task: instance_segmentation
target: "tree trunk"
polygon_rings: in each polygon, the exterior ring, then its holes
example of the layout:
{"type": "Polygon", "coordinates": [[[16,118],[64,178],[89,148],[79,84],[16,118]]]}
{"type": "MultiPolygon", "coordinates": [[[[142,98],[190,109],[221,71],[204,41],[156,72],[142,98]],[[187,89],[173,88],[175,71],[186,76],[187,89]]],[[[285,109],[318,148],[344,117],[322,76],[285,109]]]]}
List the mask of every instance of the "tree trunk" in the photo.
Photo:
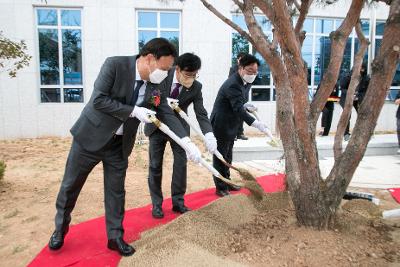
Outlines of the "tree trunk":
{"type": "Polygon", "coordinates": [[[228,19],[205,0],[200,0],[205,6],[218,17],[248,39],[269,65],[275,82],[277,97],[277,119],[285,155],[287,183],[295,208],[297,219],[300,225],[324,229],[330,227],[340,202],[363,155],[374,128],[388,90],[394,75],[399,56],[400,44],[400,0],[390,0],[391,7],[383,38],[380,52],[373,64],[371,79],[367,93],[359,110],[357,121],[353,131],[353,135],[344,152],[336,157],[334,165],[327,179],[323,180],[320,173],[315,136],[316,122],[323,107],[337,80],[345,46],[348,37],[359,18],[364,0],[352,0],[351,6],[342,24],[337,31],[331,33],[332,46],[331,59],[319,91],[310,105],[308,98],[308,87],[306,71],[301,55],[302,40],[300,33],[301,26],[308,11],[309,1],[302,1],[300,8],[300,20],[294,29],[287,2],[283,0],[274,0],[270,1],[254,0],[233,1],[243,12],[249,32],[245,31],[228,19]],[[254,5],[258,7],[271,21],[274,27],[274,42],[269,41],[257,23],[254,14],[254,5]],[[276,42],[280,44],[281,54],[276,48],[276,42]]]}

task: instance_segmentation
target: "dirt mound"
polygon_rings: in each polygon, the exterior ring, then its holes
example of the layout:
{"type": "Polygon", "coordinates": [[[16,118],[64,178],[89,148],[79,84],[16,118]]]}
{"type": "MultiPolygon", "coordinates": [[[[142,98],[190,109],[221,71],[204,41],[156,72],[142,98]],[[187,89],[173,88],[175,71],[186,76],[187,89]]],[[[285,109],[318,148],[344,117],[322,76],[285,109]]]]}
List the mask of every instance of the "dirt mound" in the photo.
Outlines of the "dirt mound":
{"type": "Polygon", "coordinates": [[[371,202],[371,201],[360,199],[355,199],[353,200],[347,201],[342,207],[344,210],[361,215],[367,218],[377,218],[382,216],[382,213],[378,206],[371,202]]]}
{"type": "MultiPolygon", "coordinates": [[[[344,210],[339,219],[343,225],[351,225],[358,230],[349,232],[344,227],[331,231],[319,231],[297,226],[293,208],[289,205],[287,193],[267,194],[260,206],[255,207],[252,198],[241,195],[225,197],[199,210],[188,213],[165,225],[143,234],[142,238],[133,244],[137,251],[132,257],[122,259],[120,266],[322,266],[346,266],[350,265],[361,266],[394,266],[400,263],[400,252],[396,251],[400,244],[389,238],[390,227],[383,227],[382,222],[377,222],[358,214],[354,217],[360,216],[366,219],[356,224],[345,220],[352,220],[349,210],[344,210]],[[262,212],[259,207],[264,208],[262,212]]],[[[358,204],[353,202],[350,206],[358,204]]]]}

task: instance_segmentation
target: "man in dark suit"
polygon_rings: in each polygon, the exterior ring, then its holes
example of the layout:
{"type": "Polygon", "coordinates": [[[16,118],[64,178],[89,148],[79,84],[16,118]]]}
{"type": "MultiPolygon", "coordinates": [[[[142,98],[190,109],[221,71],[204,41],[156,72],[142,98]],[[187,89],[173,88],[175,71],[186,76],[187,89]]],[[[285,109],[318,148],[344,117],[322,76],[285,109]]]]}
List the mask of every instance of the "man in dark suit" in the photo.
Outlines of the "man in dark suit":
{"type": "MultiPolygon", "coordinates": [[[[174,156],[171,190],[173,208],[173,212],[184,213],[191,210],[184,205],[184,195],[186,191],[187,177],[187,160],[185,152],[178,144],[154,126],[150,124],[145,124],[145,133],[149,138],[149,172],[148,183],[153,206],[152,215],[155,218],[163,218],[164,214],[162,208],[163,196],[161,187],[163,156],[167,142],[169,142],[174,156]]],[[[217,143],[212,131],[212,127],[205,109],[203,105],[202,88],[202,84],[196,80],[201,65],[201,61],[199,57],[191,53],[185,53],[177,58],[176,63],[176,67],[170,70],[166,79],[162,85],[167,95],[177,100],[181,109],[186,113],[189,105],[193,104],[194,111],[201,130],[206,137],[206,145],[211,154],[217,149],[217,143]]],[[[186,134],[190,135],[190,127],[185,120],[176,113],[177,117],[185,128],[186,134]]]]}
{"type": "MultiPolygon", "coordinates": [[[[248,93],[248,84],[251,84],[257,76],[259,63],[258,59],[252,55],[247,54],[240,59],[238,71],[227,79],[220,88],[215,101],[211,115],[211,122],[213,127],[213,131],[217,140],[218,151],[223,155],[225,159],[230,163],[232,162],[232,151],[238,127],[240,126],[241,120],[265,133],[269,131],[266,125],[250,116],[246,110],[246,96],[248,93]]],[[[229,195],[229,190],[238,190],[238,188],[232,187],[223,182],[217,178],[213,176],[216,187],[216,195],[223,196],[229,195]]],[[[219,172],[223,176],[227,178],[230,176],[229,169],[215,155],[213,158],[213,165],[219,172]]]]}
{"type": "MultiPolygon", "coordinates": [[[[228,77],[230,77],[230,76],[238,71],[239,62],[241,58],[242,57],[248,53],[243,52],[239,52],[237,55],[236,60],[237,60],[237,64],[234,65],[230,68],[228,77]]],[[[248,136],[247,138],[244,134],[243,120],[239,125],[239,126],[236,138],[238,139],[247,140],[248,140],[248,136]]],[[[246,96],[246,103],[248,100],[248,93],[246,96]]],[[[251,86],[251,84],[250,83],[249,90],[251,86]]]]}
{"type": "MultiPolygon", "coordinates": [[[[164,38],[154,38],[144,45],[138,56],[123,56],[107,58],[95,82],[92,95],[71,131],[73,139],[66,165],[63,179],[56,203],[55,230],[51,237],[48,245],[51,250],[58,250],[63,246],[64,238],[68,231],[71,218],[71,213],[76,203],[79,194],[91,170],[101,161],[104,169],[104,195],[106,224],[109,249],[118,251],[120,255],[127,256],[132,255],[135,251],[133,247],[127,244],[123,239],[124,230],[122,224],[124,216],[125,194],[124,184],[129,155],[133,148],[137,129],[140,122],[150,123],[148,116],[155,113],[152,109],[157,111],[159,117],[181,137],[187,136],[186,132],[169,107],[164,96],[157,89],[158,84],[167,77],[167,73],[173,63],[176,53],[175,47],[164,38]]],[[[200,153],[188,145],[188,150],[195,156],[199,157],[200,153]]]]}

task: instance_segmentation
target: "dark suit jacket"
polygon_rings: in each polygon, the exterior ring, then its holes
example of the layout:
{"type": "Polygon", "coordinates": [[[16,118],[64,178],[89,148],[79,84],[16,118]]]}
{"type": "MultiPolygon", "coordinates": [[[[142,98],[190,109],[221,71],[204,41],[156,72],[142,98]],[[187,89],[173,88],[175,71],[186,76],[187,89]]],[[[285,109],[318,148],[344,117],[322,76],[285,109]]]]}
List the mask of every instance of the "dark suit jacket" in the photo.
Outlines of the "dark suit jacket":
{"type": "MultiPolygon", "coordinates": [[[[136,63],[137,56],[117,56],[106,59],[94,84],[94,89],[90,99],[84,108],[80,116],[71,129],[71,132],[75,140],[86,150],[90,152],[94,152],[98,151],[107,144],[114,135],[123,122],[124,123],[123,152],[125,157],[128,157],[133,148],[137,129],[140,122],[138,119],[129,117],[134,107],[127,104],[131,100],[135,85],[136,63]]],[[[158,85],[147,83],[144,99],[142,103],[136,104],[156,111],[159,116],[178,136],[183,137],[187,135],[184,129],[167,104],[165,96],[161,92],[161,102],[159,106],[155,107],[150,104],[151,96],[152,92],[158,89],[158,85]]]]}
{"type": "MultiPolygon", "coordinates": [[[[209,121],[207,112],[203,105],[202,88],[202,84],[196,80],[190,88],[183,87],[178,97],[179,102],[179,106],[186,114],[189,105],[193,103],[193,106],[196,117],[202,132],[204,134],[208,132],[212,132],[212,127],[210,121],[209,121]]],[[[169,71],[168,76],[162,84],[162,90],[168,97],[171,93],[171,89],[175,72],[175,68],[173,68],[169,71]]],[[[182,125],[185,129],[187,134],[190,135],[190,127],[183,118],[181,118],[179,114],[175,112],[176,117],[179,119],[182,125]]],[[[152,124],[145,124],[145,135],[150,136],[157,128],[152,124]]]]}
{"type": "Polygon", "coordinates": [[[255,119],[250,115],[248,114],[243,106],[246,101],[250,87],[250,86],[244,84],[242,79],[237,72],[226,80],[220,88],[215,101],[211,115],[211,121],[213,128],[214,135],[218,138],[222,138],[228,140],[234,140],[237,134],[237,132],[242,120],[251,126],[255,119]]]}

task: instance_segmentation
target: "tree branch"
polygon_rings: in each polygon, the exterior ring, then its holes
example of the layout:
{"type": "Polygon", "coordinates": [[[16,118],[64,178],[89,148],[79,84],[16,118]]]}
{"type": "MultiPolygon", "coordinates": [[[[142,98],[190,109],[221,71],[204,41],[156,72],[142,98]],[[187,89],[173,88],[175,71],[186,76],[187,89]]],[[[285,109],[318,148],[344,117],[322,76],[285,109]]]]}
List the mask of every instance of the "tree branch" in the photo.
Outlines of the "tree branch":
{"type": "Polygon", "coordinates": [[[210,4],[205,0],[200,0],[206,8],[216,15],[219,18],[224,22],[230,26],[234,29],[241,35],[245,37],[254,47],[256,44],[255,40],[245,31],[238,25],[230,20],[217,10],[214,6],[210,4]]]}
{"type": "Polygon", "coordinates": [[[310,7],[313,1],[311,0],[303,0],[299,9],[300,14],[299,15],[297,22],[296,21],[295,31],[296,37],[297,35],[300,40],[300,32],[303,27],[304,22],[308,13],[310,7]]]}
{"type": "Polygon", "coordinates": [[[360,72],[364,56],[369,44],[369,42],[365,37],[362,31],[361,23],[359,20],[355,28],[355,29],[360,42],[360,46],[359,50],[356,55],[354,61],[350,83],[347,91],[345,104],[344,109],[339,120],[337,130],[335,135],[334,148],[334,156],[336,161],[342,153],[342,144],[343,136],[346,127],[350,118],[351,112],[352,110],[355,91],[359,83],[360,79],[360,72]]]}

